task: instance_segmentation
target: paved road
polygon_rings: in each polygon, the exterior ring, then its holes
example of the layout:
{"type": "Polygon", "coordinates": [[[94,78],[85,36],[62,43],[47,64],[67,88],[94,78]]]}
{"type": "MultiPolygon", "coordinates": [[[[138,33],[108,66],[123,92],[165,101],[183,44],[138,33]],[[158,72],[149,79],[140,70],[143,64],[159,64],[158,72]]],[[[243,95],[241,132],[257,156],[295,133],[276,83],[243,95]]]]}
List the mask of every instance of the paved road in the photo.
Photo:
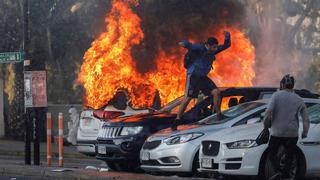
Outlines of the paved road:
{"type": "MultiPolygon", "coordinates": [[[[147,174],[138,174],[119,172],[104,171],[104,172],[98,171],[108,169],[105,163],[92,157],[85,156],[78,153],[74,146],[68,146],[64,148],[65,155],[64,158],[65,163],[64,167],[70,171],[62,172],[53,172],[53,170],[62,170],[58,166],[58,158],[57,153],[53,153],[53,167],[48,168],[46,165],[46,159],[45,144],[41,144],[41,166],[24,166],[24,143],[22,142],[5,140],[0,140],[0,180],[4,180],[41,179],[91,179],[104,179],[120,180],[124,179],[133,180],[148,180],[152,179],[159,180],[178,180],[185,179],[189,180],[194,179],[204,179],[202,178],[182,178],[174,176],[154,176],[147,174]],[[89,166],[98,168],[85,169],[89,166]]],[[[57,147],[53,146],[53,152],[57,152],[57,147]]]]}
{"type": "Polygon", "coordinates": [[[104,162],[97,160],[93,158],[66,158],[65,161],[64,168],[57,167],[57,161],[53,159],[53,167],[47,168],[45,162],[42,158],[41,166],[25,166],[23,156],[16,156],[0,155],[0,180],[9,180],[40,179],[101,179],[138,180],[148,180],[152,179],[159,180],[169,180],[192,179],[204,179],[202,178],[182,178],[175,176],[153,176],[148,174],[138,173],[134,173],[116,172],[108,171],[108,167],[106,166],[104,162]],[[54,170],[62,170],[65,169],[65,172],[54,172],[54,170]],[[89,165],[92,168],[88,168],[89,165]]]}

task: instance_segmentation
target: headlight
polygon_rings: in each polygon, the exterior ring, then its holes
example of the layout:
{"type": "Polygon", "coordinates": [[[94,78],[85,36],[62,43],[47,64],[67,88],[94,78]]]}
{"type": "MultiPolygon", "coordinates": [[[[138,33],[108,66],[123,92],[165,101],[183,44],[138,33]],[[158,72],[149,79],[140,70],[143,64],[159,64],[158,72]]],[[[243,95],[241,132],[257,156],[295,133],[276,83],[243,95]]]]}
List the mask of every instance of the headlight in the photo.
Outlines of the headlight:
{"type": "Polygon", "coordinates": [[[187,142],[195,139],[200,137],[204,135],[203,133],[189,133],[187,134],[183,134],[172,136],[163,140],[163,142],[167,144],[168,145],[178,144],[187,142]]]}
{"type": "Polygon", "coordinates": [[[250,148],[258,146],[255,140],[242,140],[240,141],[239,141],[228,143],[225,145],[230,149],[241,149],[250,148]]]}
{"type": "Polygon", "coordinates": [[[141,132],[143,128],[142,126],[138,126],[134,127],[124,127],[121,132],[120,135],[122,136],[133,135],[137,134],[141,132]]]}

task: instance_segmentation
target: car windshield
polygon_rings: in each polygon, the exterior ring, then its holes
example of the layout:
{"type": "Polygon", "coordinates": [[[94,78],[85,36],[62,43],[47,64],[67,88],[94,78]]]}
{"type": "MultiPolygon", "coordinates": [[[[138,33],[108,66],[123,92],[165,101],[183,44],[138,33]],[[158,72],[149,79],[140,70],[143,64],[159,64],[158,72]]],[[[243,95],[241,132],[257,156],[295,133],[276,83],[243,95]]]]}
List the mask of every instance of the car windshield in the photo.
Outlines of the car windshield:
{"type": "Polygon", "coordinates": [[[182,100],[183,96],[180,97],[172,101],[160,109],[159,112],[164,112],[162,113],[166,112],[169,112],[174,108],[180,105],[180,103],[182,100]]]}
{"type": "Polygon", "coordinates": [[[250,102],[242,104],[230,108],[222,112],[222,119],[218,120],[216,114],[210,116],[206,118],[199,122],[199,124],[205,125],[209,125],[218,124],[224,123],[234,118],[244,114],[251,110],[252,110],[259,107],[263,105],[265,105],[265,103],[259,102],[250,102]]]}
{"type": "MultiPolygon", "coordinates": [[[[181,103],[183,97],[180,97],[172,101],[165,106],[159,110],[159,112],[164,113],[166,113],[177,114],[180,107],[180,103],[181,103]]],[[[193,98],[187,106],[185,110],[185,112],[187,112],[207,98],[207,96],[202,96],[198,98],[193,98]]]]}

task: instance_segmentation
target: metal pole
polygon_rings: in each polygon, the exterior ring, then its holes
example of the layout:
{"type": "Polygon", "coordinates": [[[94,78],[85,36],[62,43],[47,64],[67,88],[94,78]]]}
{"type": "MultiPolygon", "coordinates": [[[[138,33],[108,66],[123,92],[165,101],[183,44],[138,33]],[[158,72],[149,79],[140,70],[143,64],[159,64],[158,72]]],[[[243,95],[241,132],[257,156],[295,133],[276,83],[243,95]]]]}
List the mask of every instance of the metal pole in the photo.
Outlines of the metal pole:
{"type": "Polygon", "coordinates": [[[52,125],[52,117],[50,112],[47,112],[47,166],[51,166],[52,161],[51,154],[51,149],[52,147],[51,148],[52,143],[51,145],[52,125]]]}
{"type": "Polygon", "coordinates": [[[33,140],[34,146],[34,165],[40,165],[40,122],[42,119],[41,114],[42,116],[41,109],[37,108],[34,108],[35,114],[34,121],[35,119],[34,126],[34,142],[33,140]]]}
{"type": "MultiPolygon", "coordinates": [[[[31,135],[32,137],[31,128],[32,120],[31,113],[31,109],[29,108],[25,108],[25,113],[24,117],[25,121],[25,164],[30,165],[31,165],[31,135]]],[[[24,63],[24,67],[25,71],[29,69],[30,67],[30,61],[28,60],[27,59],[24,63]]]]}
{"type": "MultiPolygon", "coordinates": [[[[25,164],[30,165],[31,163],[31,135],[32,137],[31,130],[31,118],[30,116],[31,112],[30,110],[25,108],[25,113],[24,117],[25,121],[25,164]]],[[[29,57],[29,46],[30,42],[29,33],[29,0],[24,0],[23,9],[24,22],[23,25],[23,49],[25,53],[25,58],[28,59],[29,57]]],[[[24,60],[24,71],[30,71],[31,69],[31,65],[30,60],[26,60],[25,62],[24,60]]]]}
{"type": "Polygon", "coordinates": [[[63,167],[64,162],[63,159],[63,115],[60,111],[58,118],[58,124],[59,132],[58,130],[59,137],[58,141],[59,147],[59,167],[63,167]]]}

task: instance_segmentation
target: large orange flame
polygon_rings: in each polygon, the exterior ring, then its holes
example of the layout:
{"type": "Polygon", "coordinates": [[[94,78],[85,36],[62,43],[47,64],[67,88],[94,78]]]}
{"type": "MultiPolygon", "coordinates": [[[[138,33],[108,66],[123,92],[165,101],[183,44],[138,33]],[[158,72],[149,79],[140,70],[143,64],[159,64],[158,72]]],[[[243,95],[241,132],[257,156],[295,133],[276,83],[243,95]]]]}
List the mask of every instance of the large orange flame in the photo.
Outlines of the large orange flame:
{"type": "MultiPolygon", "coordinates": [[[[106,19],[107,24],[106,31],[99,36],[92,44],[90,49],[88,49],[84,56],[84,61],[80,71],[78,79],[83,85],[86,91],[85,100],[86,105],[94,108],[98,108],[107,104],[109,100],[113,97],[117,89],[127,89],[134,107],[151,107],[156,90],[158,90],[161,98],[162,105],[180,96],[184,93],[186,75],[186,71],[183,66],[183,56],[186,50],[178,46],[170,52],[166,52],[159,50],[159,54],[156,57],[156,67],[154,71],[143,74],[139,73],[136,67],[135,61],[131,53],[132,46],[139,44],[144,37],[140,24],[140,18],[128,7],[132,4],[136,4],[136,0],[124,1],[114,0],[112,4],[112,9],[106,19]]],[[[255,74],[253,68],[255,56],[254,48],[242,32],[232,27],[221,27],[221,30],[213,33],[209,31],[203,35],[204,38],[214,34],[219,40],[219,42],[223,42],[223,30],[227,30],[231,32],[232,38],[232,44],[230,48],[217,56],[217,60],[214,64],[214,70],[208,75],[214,80],[218,86],[251,86],[255,74]]]]}

